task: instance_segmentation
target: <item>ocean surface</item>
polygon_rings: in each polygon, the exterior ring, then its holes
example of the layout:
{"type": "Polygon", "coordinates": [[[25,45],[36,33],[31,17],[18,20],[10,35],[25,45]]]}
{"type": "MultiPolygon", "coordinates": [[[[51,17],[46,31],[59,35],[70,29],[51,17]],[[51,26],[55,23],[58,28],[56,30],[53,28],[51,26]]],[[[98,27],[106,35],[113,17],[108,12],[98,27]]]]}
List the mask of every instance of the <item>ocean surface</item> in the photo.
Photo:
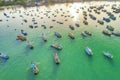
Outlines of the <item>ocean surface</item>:
{"type": "Polygon", "coordinates": [[[118,7],[120,7],[118,2],[89,2],[85,3],[67,3],[44,6],[27,8],[19,7],[10,7],[0,11],[0,20],[2,20],[0,23],[0,52],[7,54],[10,58],[8,60],[4,61],[4,60],[0,58],[0,80],[119,80],[120,68],[120,37],[115,36],[111,34],[111,37],[105,35],[101,32],[106,28],[106,25],[110,25],[114,27],[116,31],[120,31],[120,14],[118,13],[113,13],[111,8],[111,7],[114,3],[118,7]],[[104,9],[105,9],[110,12],[112,12],[116,18],[116,20],[112,20],[108,23],[104,21],[104,25],[100,25],[97,21],[97,20],[101,19],[102,21],[103,17],[108,17],[108,15],[100,10],[100,14],[96,14],[92,8],[92,12],[88,12],[87,10],[91,4],[92,5],[98,6],[102,4],[103,6],[104,4],[104,9]],[[34,46],[33,50],[29,49],[27,45],[27,41],[23,41],[17,40],[16,41],[17,35],[21,34],[21,29],[25,30],[28,34],[27,36],[27,40],[31,41],[34,46]],[[30,65],[33,60],[36,63],[39,70],[40,71],[38,75],[34,75],[30,69],[30,65]],[[63,48],[62,50],[57,50],[49,46],[54,42],[56,42],[60,44],[63,48]],[[92,34],[93,35],[85,38],[81,37],[81,32],[85,31],[83,30],[89,30],[92,34]],[[55,63],[53,55],[54,52],[58,52],[57,53],[60,59],[60,64],[58,65],[55,63]],[[88,25],[84,25],[83,22],[83,11],[87,11],[87,17],[88,25]],[[110,53],[114,56],[112,60],[107,58],[103,55],[103,51],[109,52],[110,53]],[[85,47],[87,46],[92,50],[93,54],[92,56],[88,56],[85,52],[85,47]],[[49,41],[45,42],[44,42],[41,37],[42,33],[45,33],[49,41]],[[73,33],[76,39],[72,40],[68,36],[69,31],[73,33]],[[57,38],[54,34],[55,31],[59,32],[62,36],[62,38],[57,38]],[[96,18],[96,20],[92,20],[89,16],[89,13],[93,14],[96,18]],[[69,25],[75,26],[75,30],[70,30],[69,25]],[[78,23],[81,27],[76,27],[74,23],[78,23]],[[33,18],[37,24],[32,23],[33,18]],[[47,27],[45,28],[41,27],[41,25],[45,25],[47,27]],[[29,25],[33,25],[33,28],[30,28],[29,25]],[[6,13],[8,17],[4,16],[4,13],[6,13]],[[60,24],[56,22],[63,22],[63,24],[60,24]],[[23,22],[26,18],[27,22],[23,22]],[[51,29],[50,26],[54,26],[51,29]],[[51,21],[54,20],[56,21],[51,21]]]}

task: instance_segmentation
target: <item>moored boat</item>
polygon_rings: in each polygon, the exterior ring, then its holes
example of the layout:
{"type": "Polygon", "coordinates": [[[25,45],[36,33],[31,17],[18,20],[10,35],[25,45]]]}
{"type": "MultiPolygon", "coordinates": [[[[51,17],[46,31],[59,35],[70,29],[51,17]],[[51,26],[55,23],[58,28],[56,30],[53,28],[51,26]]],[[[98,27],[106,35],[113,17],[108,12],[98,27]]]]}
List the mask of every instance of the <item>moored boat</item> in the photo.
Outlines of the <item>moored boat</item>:
{"type": "Polygon", "coordinates": [[[114,16],[110,16],[110,19],[115,20],[116,20],[116,17],[114,16]]]}
{"type": "Polygon", "coordinates": [[[30,41],[26,42],[28,43],[28,47],[31,49],[35,48],[34,47],[30,41]]]}
{"type": "Polygon", "coordinates": [[[107,25],[106,28],[111,31],[114,31],[114,27],[113,27],[109,25],[107,25]]]}
{"type": "Polygon", "coordinates": [[[112,34],[116,36],[120,36],[120,32],[112,32],[112,34]]]}
{"type": "Polygon", "coordinates": [[[62,37],[60,33],[56,32],[54,33],[56,37],[57,35],[57,38],[61,38],[62,37]]]}
{"type": "Polygon", "coordinates": [[[69,25],[69,28],[72,30],[74,30],[74,27],[71,25],[69,25]]]}
{"type": "Polygon", "coordinates": [[[47,38],[45,34],[43,32],[42,34],[42,38],[46,43],[47,39],[47,38]]]}
{"type": "Polygon", "coordinates": [[[17,38],[17,40],[26,41],[27,39],[27,38],[21,35],[18,35],[17,38]]]}
{"type": "Polygon", "coordinates": [[[103,34],[110,36],[111,36],[112,33],[111,32],[107,30],[103,30],[103,34]]]}
{"type": "Polygon", "coordinates": [[[97,22],[102,25],[105,23],[101,20],[98,20],[97,22]]]}
{"type": "Polygon", "coordinates": [[[103,55],[107,57],[112,59],[113,58],[113,54],[112,56],[111,54],[107,52],[103,52],[103,55]]]}
{"type": "Polygon", "coordinates": [[[71,39],[75,39],[74,34],[70,32],[68,35],[71,39]]]}
{"type": "Polygon", "coordinates": [[[87,35],[92,36],[92,33],[86,30],[84,31],[87,35]]]}
{"type": "Polygon", "coordinates": [[[87,48],[86,46],[85,51],[88,55],[93,55],[92,50],[88,47],[87,48]]]}
{"type": "Polygon", "coordinates": [[[24,36],[28,35],[26,34],[28,33],[23,30],[21,30],[21,32],[24,36]]]}
{"type": "Polygon", "coordinates": [[[57,54],[58,53],[55,53],[53,54],[55,62],[57,64],[61,63],[60,62],[60,60],[57,54]]]}
{"type": "Polygon", "coordinates": [[[59,44],[55,42],[51,44],[51,47],[53,47],[59,50],[63,49],[61,48],[63,47],[59,45],[59,44]]]}
{"type": "Polygon", "coordinates": [[[78,27],[79,27],[81,26],[77,23],[74,24],[78,27]]]}
{"type": "Polygon", "coordinates": [[[3,53],[0,53],[0,58],[7,59],[9,59],[9,56],[3,53]]]}
{"type": "Polygon", "coordinates": [[[84,31],[81,33],[82,37],[87,37],[87,35],[84,31]]]}
{"type": "Polygon", "coordinates": [[[35,62],[31,62],[31,65],[30,65],[32,73],[36,75],[39,73],[39,70],[36,65],[35,62]]]}
{"type": "Polygon", "coordinates": [[[85,20],[82,22],[86,25],[88,25],[88,22],[85,20]]]}
{"type": "Polygon", "coordinates": [[[108,18],[103,17],[103,20],[107,22],[110,22],[110,19],[108,18]]]}

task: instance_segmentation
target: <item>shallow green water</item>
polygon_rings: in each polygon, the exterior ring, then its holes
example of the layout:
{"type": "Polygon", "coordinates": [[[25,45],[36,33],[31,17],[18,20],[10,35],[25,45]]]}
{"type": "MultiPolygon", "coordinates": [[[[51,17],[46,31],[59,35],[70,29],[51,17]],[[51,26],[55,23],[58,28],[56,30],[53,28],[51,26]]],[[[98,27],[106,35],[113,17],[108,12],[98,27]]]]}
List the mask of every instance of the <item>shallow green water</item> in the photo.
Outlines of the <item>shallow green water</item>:
{"type": "MultiPolygon", "coordinates": [[[[80,3],[76,3],[78,4],[58,4],[46,7],[44,6],[38,7],[40,13],[42,11],[44,12],[39,14],[36,10],[38,8],[34,7],[25,9],[21,8],[16,8],[16,10],[9,9],[5,9],[5,10],[0,12],[0,19],[4,20],[0,23],[0,52],[7,53],[10,57],[11,58],[4,63],[0,63],[0,80],[97,80],[119,80],[120,68],[120,61],[119,63],[120,57],[120,53],[119,55],[120,49],[120,38],[112,35],[111,37],[106,36],[102,34],[102,30],[105,29],[106,24],[109,24],[115,27],[115,30],[120,30],[119,24],[119,14],[115,14],[118,20],[114,21],[109,22],[111,23],[106,23],[102,26],[97,23],[97,19],[102,19],[103,16],[106,17],[108,16],[104,13],[102,11],[100,15],[91,12],[97,17],[96,21],[91,20],[88,15],[88,19],[89,25],[87,26],[82,23],[83,20],[82,11],[81,9],[78,14],[74,11],[81,6],[82,6],[90,3],[85,3],[83,5],[80,3]],[[16,36],[19,34],[21,29],[24,29],[28,34],[27,39],[33,42],[34,48],[35,49],[31,50],[27,47],[27,43],[25,40],[24,42],[16,40],[16,36]],[[29,70],[31,61],[35,61],[38,65],[40,72],[38,75],[35,75],[29,70]],[[55,41],[61,44],[63,48],[61,51],[58,51],[53,48],[50,47],[50,44],[55,41]],[[81,31],[88,30],[92,32],[93,36],[83,39],[81,35],[81,31]],[[61,63],[58,65],[55,64],[53,56],[53,52],[57,52],[60,59],[61,63]],[[107,51],[113,54],[114,58],[111,60],[104,57],[102,53],[103,51],[107,51]],[[92,57],[88,56],[85,52],[84,49],[87,45],[88,46],[92,49],[93,53],[92,57]],[[34,16],[35,20],[38,22],[38,28],[34,28],[34,29],[29,28],[29,24],[33,25],[32,20],[34,16]],[[68,25],[73,25],[77,22],[77,23],[80,23],[80,27],[75,27],[75,31],[71,31],[68,27],[68,25]],[[48,42],[44,42],[40,37],[43,31],[46,34],[48,38],[48,42]],[[53,35],[56,30],[62,34],[62,38],[58,39],[53,35]],[[68,32],[73,32],[75,36],[76,40],[71,40],[68,36],[68,32]],[[52,18],[58,21],[64,22],[64,24],[59,24],[55,22],[52,22],[52,18]],[[74,18],[66,17],[61,17],[61,14],[66,15],[76,16],[74,18]],[[51,12],[47,15],[52,17],[47,18],[44,14],[46,10],[51,12]],[[25,16],[24,12],[28,12],[33,15],[33,16],[25,16]],[[9,14],[10,18],[6,18],[3,14],[5,12],[9,14]],[[48,25],[46,29],[41,28],[41,24],[43,24],[48,25]],[[21,20],[26,19],[29,21],[25,23],[21,20]],[[54,11],[58,8],[59,12],[58,14],[54,11]],[[24,18],[18,17],[22,14],[24,18]],[[52,16],[53,12],[57,17],[52,16]],[[35,14],[39,15],[41,17],[39,17],[35,16],[35,14]],[[54,26],[51,30],[49,26],[54,26]],[[60,11],[61,7],[64,11],[60,11]],[[22,10],[20,14],[18,10],[22,10]],[[15,16],[15,18],[11,18],[11,16],[15,16]],[[63,20],[68,19],[68,22],[63,20]],[[43,17],[43,20],[39,18],[43,17]],[[31,12],[30,12],[31,10],[35,10],[31,12]],[[69,12],[67,14],[67,11],[71,11],[69,12]],[[98,25],[98,27],[94,26],[98,25]],[[65,12],[65,14],[62,13],[65,12]],[[20,24],[23,23],[23,25],[20,24]],[[6,26],[9,25],[9,27],[6,26]],[[71,8],[69,7],[72,6],[71,8]]],[[[104,7],[109,11],[111,11],[110,7],[104,7]]],[[[109,4],[111,3],[107,3],[105,4],[109,4]]],[[[95,3],[98,4],[100,3],[95,3]]]]}

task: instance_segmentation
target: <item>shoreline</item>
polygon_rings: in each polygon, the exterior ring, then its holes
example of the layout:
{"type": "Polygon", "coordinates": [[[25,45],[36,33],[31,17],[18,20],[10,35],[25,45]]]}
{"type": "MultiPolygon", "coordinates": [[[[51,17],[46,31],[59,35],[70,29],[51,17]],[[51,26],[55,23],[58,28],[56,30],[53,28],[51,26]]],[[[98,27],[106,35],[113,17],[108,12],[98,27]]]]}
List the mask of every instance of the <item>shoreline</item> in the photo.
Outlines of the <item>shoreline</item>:
{"type": "Polygon", "coordinates": [[[49,3],[49,2],[44,3],[37,6],[33,3],[30,5],[25,4],[27,5],[16,4],[15,6],[15,4],[11,5],[7,5],[3,6],[0,5],[0,10],[5,9],[3,8],[16,7],[35,7],[44,6],[48,6],[57,4],[61,4],[66,3],[66,4],[73,3],[78,3],[76,2],[80,3],[84,3],[82,4],[86,3],[91,2],[89,3],[96,2],[120,2],[120,1],[114,0],[107,1],[103,0],[99,1],[94,0],[90,1],[87,0],[83,1],[65,1],[67,2],[61,1],[58,2],[54,1],[49,3]]]}

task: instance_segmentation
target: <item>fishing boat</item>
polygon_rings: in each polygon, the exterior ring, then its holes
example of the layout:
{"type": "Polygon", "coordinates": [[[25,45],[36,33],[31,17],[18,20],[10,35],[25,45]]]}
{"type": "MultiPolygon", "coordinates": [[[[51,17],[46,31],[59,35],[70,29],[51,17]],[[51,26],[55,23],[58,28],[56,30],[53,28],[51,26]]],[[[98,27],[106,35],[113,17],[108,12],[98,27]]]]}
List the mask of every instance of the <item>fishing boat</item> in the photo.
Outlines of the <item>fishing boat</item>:
{"type": "Polygon", "coordinates": [[[98,20],[97,22],[102,25],[105,23],[101,20],[98,20]]]}
{"type": "Polygon", "coordinates": [[[87,48],[86,46],[85,51],[88,55],[93,55],[92,50],[88,47],[87,48]]]}
{"type": "Polygon", "coordinates": [[[103,20],[107,22],[110,22],[110,19],[108,18],[103,17],[103,20]]]}
{"type": "Polygon", "coordinates": [[[74,30],[74,27],[71,25],[69,25],[69,28],[72,30],[74,30]]]}
{"type": "Polygon", "coordinates": [[[9,59],[9,56],[3,53],[0,53],[0,58],[7,59],[9,59]]]}
{"type": "Polygon", "coordinates": [[[61,50],[63,48],[57,43],[55,42],[51,44],[51,47],[53,47],[58,50],[61,50]]]}
{"type": "Polygon", "coordinates": [[[113,54],[112,56],[111,54],[107,52],[103,52],[103,55],[107,57],[112,59],[113,58],[113,54]]]}
{"type": "Polygon", "coordinates": [[[31,65],[30,65],[32,73],[36,75],[39,73],[39,70],[36,65],[35,62],[31,62],[31,65]]]}
{"type": "Polygon", "coordinates": [[[86,25],[88,25],[88,22],[85,20],[82,22],[86,25]]]}
{"type": "Polygon", "coordinates": [[[103,34],[110,36],[111,36],[112,33],[111,32],[107,30],[103,30],[103,34]]]}
{"type": "Polygon", "coordinates": [[[56,32],[54,33],[56,37],[57,35],[57,38],[61,38],[62,37],[60,33],[56,32]]]}
{"type": "Polygon", "coordinates": [[[116,20],[116,18],[117,17],[113,16],[108,17],[113,20],[116,20]]]}
{"type": "Polygon", "coordinates": [[[88,17],[84,16],[84,19],[87,20],[87,18],[88,17]]]}
{"type": "Polygon", "coordinates": [[[78,27],[79,27],[81,26],[77,23],[74,24],[78,27]]]}
{"type": "Polygon", "coordinates": [[[26,34],[28,33],[23,30],[21,30],[21,34],[23,34],[24,36],[28,35],[26,34]]]}
{"type": "Polygon", "coordinates": [[[112,34],[116,36],[120,36],[120,32],[112,32],[112,34]]]}
{"type": "Polygon", "coordinates": [[[27,39],[27,38],[21,35],[18,35],[17,38],[17,40],[26,41],[27,39]]]}
{"type": "Polygon", "coordinates": [[[84,31],[81,33],[82,37],[87,37],[87,35],[84,31]]]}
{"type": "Polygon", "coordinates": [[[60,60],[57,54],[58,53],[55,53],[53,54],[55,62],[57,64],[61,63],[60,62],[60,60]]]}
{"type": "Polygon", "coordinates": [[[30,41],[26,42],[28,43],[28,47],[31,49],[35,48],[34,47],[30,41]]]}
{"type": "Polygon", "coordinates": [[[91,14],[89,14],[89,15],[92,20],[96,20],[96,17],[91,14]]]}
{"type": "Polygon", "coordinates": [[[43,32],[42,34],[42,38],[46,43],[47,39],[47,38],[45,34],[43,32]]]}
{"type": "Polygon", "coordinates": [[[86,30],[83,32],[90,36],[92,36],[92,33],[86,30]]]}
{"type": "Polygon", "coordinates": [[[111,31],[114,31],[114,27],[113,27],[109,25],[107,25],[106,28],[111,31]]]}
{"type": "Polygon", "coordinates": [[[27,23],[27,20],[26,19],[22,20],[27,23]]]}
{"type": "Polygon", "coordinates": [[[45,30],[47,28],[46,25],[41,25],[41,28],[42,26],[45,30]]]}
{"type": "Polygon", "coordinates": [[[91,16],[92,20],[96,20],[96,17],[95,16],[91,16]]]}
{"type": "Polygon", "coordinates": [[[75,39],[74,34],[70,32],[68,35],[71,39],[75,39]]]}

